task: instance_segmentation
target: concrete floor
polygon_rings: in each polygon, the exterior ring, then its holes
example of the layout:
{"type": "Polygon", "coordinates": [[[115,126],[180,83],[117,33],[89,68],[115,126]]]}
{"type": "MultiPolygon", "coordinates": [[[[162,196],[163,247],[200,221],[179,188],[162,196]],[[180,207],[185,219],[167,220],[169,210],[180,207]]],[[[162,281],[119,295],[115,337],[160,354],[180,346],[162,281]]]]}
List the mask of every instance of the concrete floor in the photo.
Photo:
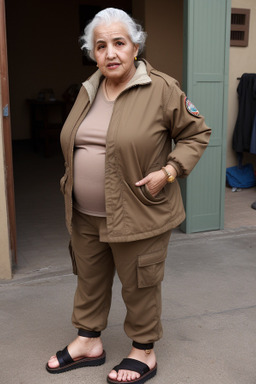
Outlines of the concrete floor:
{"type": "Polygon", "coordinates": [[[238,192],[232,192],[232,188],[226,188],[225,199],[225,212],[224,229],[238,229],[242,227],[256,226],[256,210],[252,209],[251,205],[256,199],[256,188],[242,189],[238,192]]]}
{"type": "MultiPolygon", "coordinates": [[[[227,217],[229,221],[225,225],[225,230],[188,235],[176,230],[173,234],[169,247],[163,291],[163,318],[164,336],[156,345],[159,369],[156,378],[148,382],[160,384],[255,384],[256,370],[255,362],[256,348],[256,220],[256,211],[250,208],[255,190],[231,193],[229,203],[234,199],[233,207],[227,217]],[[248,214],[237,224],[234,214],[239,202],[248,208],[248,214]]],[[[14,270],[13,281],[0,281],[0,353],[0,383],[11,384],[41,384],[56,383],[96,384],[105,383],[107,372],[129,352],[130,344],[123,331],[123,322],[125,311],[120,292],[121,286],[116,278],[113,289],[113,300],[108,327],[102,336],[107,355],[106,365],[96,368],[85,368],[55,376],[47,373],[44,366],[49,357],[70,342],[77,335],[70,322],[76,279],[72,274],[67,249],[68,236],[64,224],[62,197],[59,193],[58,179],[62,172],[62,161],[57,157],[44,159],[37,155],[17,150],[15,158],[15,180],[18,238],[18,265],[14,270]]]]}

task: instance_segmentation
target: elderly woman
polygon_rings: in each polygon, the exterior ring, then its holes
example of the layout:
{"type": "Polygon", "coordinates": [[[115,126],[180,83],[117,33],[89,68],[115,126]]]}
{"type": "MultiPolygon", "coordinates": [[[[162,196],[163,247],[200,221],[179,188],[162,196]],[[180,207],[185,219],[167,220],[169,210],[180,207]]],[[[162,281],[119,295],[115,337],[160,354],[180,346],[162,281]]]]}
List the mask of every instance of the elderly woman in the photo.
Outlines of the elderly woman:
{"type": "Polygon", "coordinates": [[[83,38],[84,45],[90,57],[96,61],[98,69],[83,85],[73,108],[62,130],[61,141],[66,170],[61,182],[61,187],[65,200],[67,226],[71,235],[70,249],[74,273],[78,275],[72,320],[73,324],[78,330],[78,337],[64,349],[51,358],[46,366],[49,373],[58,373],[81,367],[101,365],[106,361],[100,335],[106,327],[110,307],[113,278],[116,270],[122,284],[122,294],[127,310],[124,325],[125,332],[132,341],[131,351],[125,359],[106,376],[109,383],[144,383],[156,374],[157,366],[153,345],[162,337],[161,314],[161,284],[164,274],[164,266],[171,230],[182,222],[185,217],[177,176],[186,178],[201,156],[209,141],[210,130],[205,124],[204,119],[186,97],[174,79],[154,69],[145,60],[137,61],[137,55],[143,50],[146,34],[123,10],[108,8],[98,13],[86,28],[83,38]],[[172,149],[172,138],[176,145],[172,149]]]}

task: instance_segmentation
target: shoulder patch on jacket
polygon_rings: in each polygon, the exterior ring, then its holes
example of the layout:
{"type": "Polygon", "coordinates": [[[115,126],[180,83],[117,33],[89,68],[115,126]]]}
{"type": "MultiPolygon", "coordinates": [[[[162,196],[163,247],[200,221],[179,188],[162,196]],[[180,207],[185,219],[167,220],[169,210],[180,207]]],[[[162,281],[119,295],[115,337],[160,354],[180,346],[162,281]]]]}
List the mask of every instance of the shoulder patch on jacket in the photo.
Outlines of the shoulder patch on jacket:
{"type": "Polygon", "coordinates": [[[200,114],[199,111],[186,96],[185,98],[185,106],[188,112],[192,115],[196,117],[199,117],[200,114]]]}

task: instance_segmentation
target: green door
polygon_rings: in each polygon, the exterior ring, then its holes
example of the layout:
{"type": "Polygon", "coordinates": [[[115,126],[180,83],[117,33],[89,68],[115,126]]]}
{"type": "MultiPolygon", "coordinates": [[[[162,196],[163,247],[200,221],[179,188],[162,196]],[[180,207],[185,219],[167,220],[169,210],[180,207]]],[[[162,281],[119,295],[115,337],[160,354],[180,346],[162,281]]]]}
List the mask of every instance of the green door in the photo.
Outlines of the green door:
{"type": "Polygon", "coordinates": [[[227,96],[230,26],[231,0],[184,0],[184,21],[185,39],[184,48],[184,77],[183,88],[192,102],[205,117],[207,125],[213,129],[209,145],[196,167],[187,179],[180,181],[187,218],[180,227],[186,233],[223,229],[224,225],[225,168],[226,147],[227,111],[227,96]]]}

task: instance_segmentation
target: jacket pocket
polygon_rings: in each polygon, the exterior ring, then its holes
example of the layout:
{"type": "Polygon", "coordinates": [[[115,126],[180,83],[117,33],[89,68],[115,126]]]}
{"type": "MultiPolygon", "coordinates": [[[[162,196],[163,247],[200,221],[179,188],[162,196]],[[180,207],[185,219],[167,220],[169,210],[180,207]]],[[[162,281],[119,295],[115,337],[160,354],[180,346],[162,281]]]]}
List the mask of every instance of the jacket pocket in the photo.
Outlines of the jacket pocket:
{"type": "MultiPolygon", "coordinates": [[[[147,186],[147,184],[146,184],[140,187],[141,194],[142,192],[144,202],[146,205],[159,204],[160,204],[166,201],[167,199],[165,187],[159,192],[157,196],[153,196],[150,192],[147,186]]],[[[158,162],[153,164],[144,172],[143,178],[144,177],[145,177],[152,172],[159,171],[161,168],[160,164],[158,162]]]]}
{"type": "Polygon", "coordinates": [[[133,187],[132,182],[127,183],[126,181],[123,181],[124,186],[125,184],[126,189],[129,193],[130,196],[139,200],[144,205],[145,205],[149,206],[162,204],[162,203],[167,201],[167,198],[165,194],[164,190],[160,192],[158,196],[154,197],[152,196],[148,190],[149,189],[146,190],[145,186],[139,187],[134,186],[133,187]]]}
{"type": "Polygon", "coordinates": [[[77,275],[78,274],[77,271],[77,267],[76,263],[75,256],[71,243],[71,242],[70,240],[69,247],[69,251],[71,259],[72,265],[73,274],[77,275]]]}
{"type": "Polygon", "coordinates": [[[146,184],[142,186],[140,188],[144,198],[146,198],[147,203],[154,204],[162,203],[162,202],[166,201],[166,196],[163,188],[155,198],[149,191],[149,190],[146,184]]]}
{"type": "Polygon", "coordinates": [[[167,254],[167,249],[160,249],[149,254],[139,255],[138,258],[137,274],[138,280],[138,288],[142,288],[154,286],[161,282],[164,277],[164,271],[165,261],[167,254]]]}

